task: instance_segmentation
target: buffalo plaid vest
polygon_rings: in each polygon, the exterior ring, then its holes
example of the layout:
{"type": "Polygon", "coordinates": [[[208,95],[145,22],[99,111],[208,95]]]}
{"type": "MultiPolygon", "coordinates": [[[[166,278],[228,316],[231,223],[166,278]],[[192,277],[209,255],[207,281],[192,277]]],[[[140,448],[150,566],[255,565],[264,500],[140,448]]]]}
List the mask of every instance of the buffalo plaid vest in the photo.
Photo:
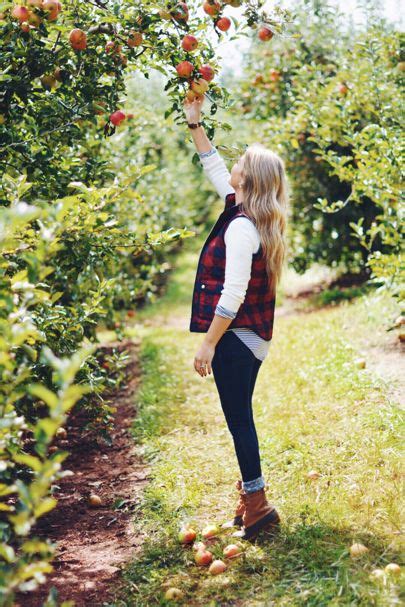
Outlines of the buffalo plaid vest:
{"type": "MultiPolygon", "coordinates": [[[[213,319],[216,307],[222,291],[225,277],[226,247],[224,239],[225,230],[233,219],[240,216],[248,216],[243,211],[240,204],[235,204],[235,193],[229,193],[225,199],[225,208],[218,218],[210,232],[202,248],[198,263],[192,298],[192,307],[189,332],[207,332],[213,319]]],[[[267,286],[265,260],[262,256],[262,245],[260,244],[259,250],[253,254],[251,274],[244,301],[240,306],[236,316],[231,322],[228,329],[239,327],[247,327],[253,330],[261,337],[267,340],[272,339],[275,302],[275,297],[269,297],[267,286]]]]}

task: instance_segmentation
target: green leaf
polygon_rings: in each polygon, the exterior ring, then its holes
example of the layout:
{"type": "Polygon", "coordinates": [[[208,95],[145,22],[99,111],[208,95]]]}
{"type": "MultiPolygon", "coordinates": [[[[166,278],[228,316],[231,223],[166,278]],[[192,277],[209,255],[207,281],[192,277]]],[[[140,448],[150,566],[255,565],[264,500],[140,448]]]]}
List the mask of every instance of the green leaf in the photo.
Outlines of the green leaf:
{"type": "Polygon", "coordinates": [[[47,388],[41,384],[31,384],[26,387],[29,393],[44,401],[51,409],[56,408],[58,404],[58,397],[51,391],[47,388]]]}

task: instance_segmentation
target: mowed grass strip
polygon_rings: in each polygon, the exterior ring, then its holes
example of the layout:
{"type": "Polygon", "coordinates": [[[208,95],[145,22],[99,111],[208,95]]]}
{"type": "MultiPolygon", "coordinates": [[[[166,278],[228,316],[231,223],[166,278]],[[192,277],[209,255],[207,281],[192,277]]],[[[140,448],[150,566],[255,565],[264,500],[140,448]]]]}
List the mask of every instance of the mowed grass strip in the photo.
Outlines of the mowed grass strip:
{"type": "MultiPolygon", "coordinates": [[[[184,591],[183,605],[258,605],[400,605],[399,576],[385,575],[376,581],[369,574],[391,562],[400,563],[400,525],[401,495],[400,438],[401,410],[386,396],[384,382],[356,364],[358,353],[342,329],[342,317],[361,324],[366,308],[360,300],[308,314],[293,315],[277,318],[270,354],[260,369],[254,396],[254,411],[269,499],[276,505],[282,517],[282,528],[278,537],[263,536],[253,543],[244,542],[244,555],[230,562],[227,571],[215,577],[194,563],[194,551],[178,543],[177,536],[181,523],[190,523],[199,534],[207,523],[219,523],[232,516],[238,495],[233,485],[239,476],[232,440],[223,417],[213,377],[199,378],[192,363],[201,336],[173,326],[134,325],[132,332],[142,336],[141,361],[144,376],[137,397],[138,415],[133,428],[134,437],[146,459],[152,462],[152,479],[137,510],[135,524],[150,534],[141,555],[124,571],[128,586],[115,605],[167,605],[163,592],[172,585],[184,591]],[[348,550],[353,542],[360,542],[370,550],[360,558],[352,559],[348,550]],[[310,470],[320,474],[315,480],[308,477],[310,470]]],[[[183,312],[187,290],[193,288],[187,276],[195,261],[186,251],[166,295],[149,317],[157,313],[171,319],[178,309],[183,312]]],[[[222,558],[222,548],[234,541],[225,533],[213,547],[214,558],[222,558]]],[[[374,305],[382,305],[379,297],[374,305]]]]}

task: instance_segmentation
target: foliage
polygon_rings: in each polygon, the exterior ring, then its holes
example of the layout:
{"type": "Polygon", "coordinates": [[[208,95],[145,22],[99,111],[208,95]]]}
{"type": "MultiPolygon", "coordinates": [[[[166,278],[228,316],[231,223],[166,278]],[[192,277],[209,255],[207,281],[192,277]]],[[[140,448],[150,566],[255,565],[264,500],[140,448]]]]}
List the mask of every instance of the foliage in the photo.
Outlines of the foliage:
{"type": "Polygon", "coordinates": [[[401,211],[400,202],[400,89],[403,82],[404,58],[400,51],[401,35],[372,12],[368,15],[367,26],[363,28],[348,27],[346,19],[327,3],[303,1],[297,5],[292,32],[299,36],[294,47],[289,46],[289,41],[279,38],[264,54],[257,44],[248,56],[248,68],[242,79],[239,105],[246,119],[246,131],[251,128],[249,135],[277,149],[286,161],[293,192],[291,234],[293,265],[297,271],[305,271],[313,261],[325,263],[342,271],[357,272],[399,295],[404,278],[400,274],[401,211]]]}
{"type": "MultiPolygon", "coordinates": [[[[0,329],[0,489],[2,517],[0,528],[0,603],[12,605],[14,590],[33,590],[51,569],[52,545],[29,535],[36,520],[55,506],[56,500],[51,495],[53,482],[64,475],[60,467],[68,452],[53,451],[52,441],[73,406],[94,407],[94,420],[100,419],[100,432],[104,435],[111,416],[104,392],[119,384],[121,359],[113,354],[101,362],[96,351],[98,325],[116,329],[121,337],[126,310],[155,298],[162,277],[171,266],[165,258],[207,218],[205,192],[198,169],[186,162],[186,142],[165,143],[157,129],[166,117],[166,136],[174,133],[176,124],[185,122],[181,102],[190,82],[180,77],[174,67],[188,56],[179,43],[187,31],[198,32],[200,47],[192,56],[196,68],[207,61],[216,69],[215,48],[206,36],[213,26],[212,19],[195,16],[196,2],[190,2],[190,21],[175,18],[180,3],[148,0],[129,2],[65,0],[55,14],[38,0],[18,3],[0,2],[0,165],[2,177],[0,185],[0,329]],[[153,69],[165,77],[166,108],[159,122],[145,107],[144,97],[137,98],[139,105],[122,114],[124,125],[119,127],[112,115],[125,107],[126,89],[131,72],[148,79],[153,69]],[[181,206],[177,198],[179,187],[161,179],[163,166],[178,179],[190,175],[181,206]],[[111,135],[117,135],[116,148],[109,144],[111,135]]],[[[217,126],[215,104],[228,102],[228,92],[211,81],[208,92],[214,105],[205,125],[211,136],[217,126]]],[[[253,27],[260,17],[261,2],[248,2],[246,27],[253,27]]],[[[234,21],[235,35],[243,35],[243,24],[234,21]]],[[[281,21],[273,27],[283,30],[281,21]]]]}

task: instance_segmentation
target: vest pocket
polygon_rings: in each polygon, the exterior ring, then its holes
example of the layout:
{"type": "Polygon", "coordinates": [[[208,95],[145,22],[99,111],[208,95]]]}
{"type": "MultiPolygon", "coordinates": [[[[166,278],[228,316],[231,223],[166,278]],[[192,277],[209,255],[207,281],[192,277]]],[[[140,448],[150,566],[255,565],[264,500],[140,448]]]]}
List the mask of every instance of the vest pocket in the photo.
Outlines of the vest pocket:
{"type": "Polygon", "coordinates": [[[223,288],[223,284],[216,281],[208,280],[203,280],[198,283],[199,301],[199,314],[202,318],[211,320],[214,315],[216,306],[220,297],[223,288]]]}

